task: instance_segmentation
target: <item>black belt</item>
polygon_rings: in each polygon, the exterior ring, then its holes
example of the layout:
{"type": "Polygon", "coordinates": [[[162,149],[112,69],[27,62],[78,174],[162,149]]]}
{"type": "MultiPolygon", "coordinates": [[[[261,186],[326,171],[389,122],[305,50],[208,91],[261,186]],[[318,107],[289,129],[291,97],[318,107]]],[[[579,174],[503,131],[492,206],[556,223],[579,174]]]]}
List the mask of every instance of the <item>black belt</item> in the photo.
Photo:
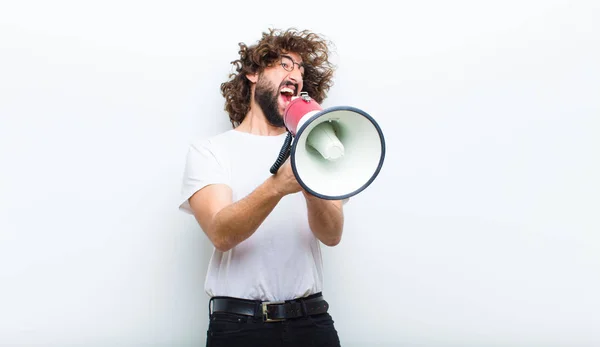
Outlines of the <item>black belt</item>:
{"type": "Polygon", "coordinates": [[[280,321],[290,319],[311,315],[326,313],[329,307],[328,303],[324,299],[320,293],[304,298],[300,298],[292,300],[273,302],[267,302],[226,297],[220,296],[211,298],[211,314],[215,312],[223,312],[259,318],[261,318],[266,322],[280,321]]]}

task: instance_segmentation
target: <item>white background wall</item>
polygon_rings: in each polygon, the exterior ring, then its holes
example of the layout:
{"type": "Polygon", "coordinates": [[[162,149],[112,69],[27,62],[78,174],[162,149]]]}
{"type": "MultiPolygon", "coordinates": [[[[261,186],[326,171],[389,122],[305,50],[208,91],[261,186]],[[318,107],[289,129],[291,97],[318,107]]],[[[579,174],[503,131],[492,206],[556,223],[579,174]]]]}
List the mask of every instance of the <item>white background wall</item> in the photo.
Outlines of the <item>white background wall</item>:
{"type": "Polygon", "coordinates": [[[217,1],[210,5],[191,0],[161,1],[120,0],[88,1],[51,1],[3,1],[0,7],[0,340],[1,346],[203,346],[207,322],[203,282],[211,247],[194,220],[176,209],[187,144],[194,139],[230,129],[219,88],[237,54],[237,42],[253,43],[268,26],[307,28],[326,35],[335,43],[336,83],[323,106],[350,105],[366,110],[378,120],[387,138],[386,162],[378,179],[346,207],[346,230],[340,246],[325,250],[326,292],[344,346],[600,346],[600,153],[600,4],[594,1],[482,1],[322,2],[217,1]]]}

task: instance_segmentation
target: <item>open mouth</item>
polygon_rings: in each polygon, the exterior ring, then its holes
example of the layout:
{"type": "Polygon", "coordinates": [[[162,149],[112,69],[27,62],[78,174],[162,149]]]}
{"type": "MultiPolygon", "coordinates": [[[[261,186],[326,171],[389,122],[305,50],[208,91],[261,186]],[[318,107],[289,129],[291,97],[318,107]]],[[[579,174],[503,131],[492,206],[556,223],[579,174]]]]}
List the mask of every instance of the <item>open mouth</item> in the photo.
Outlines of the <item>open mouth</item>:
{"type": "Polygon", "coordinates": [[[294,95],[294,90],[291,89],[287,87],[285,87],[280,90],[280,94],[284,103],[284,106],[287,107],[287,105],[291,102],[292,98],[294,95]]]}

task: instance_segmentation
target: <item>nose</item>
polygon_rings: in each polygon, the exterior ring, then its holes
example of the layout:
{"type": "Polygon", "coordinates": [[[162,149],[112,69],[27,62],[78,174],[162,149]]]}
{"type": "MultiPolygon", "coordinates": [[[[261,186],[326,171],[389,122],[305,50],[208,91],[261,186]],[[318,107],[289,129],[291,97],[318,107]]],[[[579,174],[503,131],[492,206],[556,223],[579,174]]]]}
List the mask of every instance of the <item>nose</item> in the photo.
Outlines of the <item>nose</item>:
{"type": "Polygon", "coordinates": [[[297,92],[298,92],[301,90],[303,79],[303,77],[298,67],[294,66],[294,69],[290,72],[289,73],[289,78],[293,83],[298,85],[299,89],[297,92]]]}

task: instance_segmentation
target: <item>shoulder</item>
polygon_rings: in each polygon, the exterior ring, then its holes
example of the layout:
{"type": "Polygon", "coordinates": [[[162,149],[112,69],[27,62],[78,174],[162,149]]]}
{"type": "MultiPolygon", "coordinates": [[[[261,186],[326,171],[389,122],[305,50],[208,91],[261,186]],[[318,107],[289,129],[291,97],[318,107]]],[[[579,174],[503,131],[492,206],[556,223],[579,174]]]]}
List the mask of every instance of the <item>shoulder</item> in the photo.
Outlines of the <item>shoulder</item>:
{"type": "Polygon", "coordinates": [[[231,144],[233,140],[236,141],[236,131],[232,130],[228,130],[215,135],[213,135],[206,137],[199,137],[192,140],[190,147],[194,149],[205,149],[209,150],[218,149],[231,144]]]}

